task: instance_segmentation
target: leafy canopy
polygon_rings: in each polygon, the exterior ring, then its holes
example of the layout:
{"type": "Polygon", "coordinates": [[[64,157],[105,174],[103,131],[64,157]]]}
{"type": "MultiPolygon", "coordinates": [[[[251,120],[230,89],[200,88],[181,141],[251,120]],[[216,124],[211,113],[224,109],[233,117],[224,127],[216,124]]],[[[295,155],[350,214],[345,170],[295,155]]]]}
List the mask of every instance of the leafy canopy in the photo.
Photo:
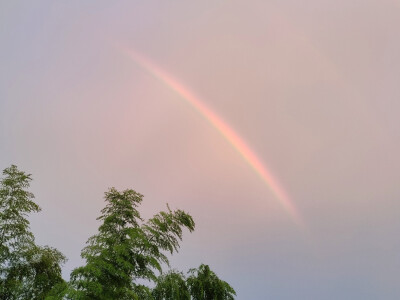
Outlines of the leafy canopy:
{"type": "Polygon", "coordinates": [[[88,244],[83,250],[81,255],[86,261],[86,265],[74,270],[71,275],[71,282],[77,291],[77,295],[83,299],[135,299],[140,294],[146,293],[146,297],[150,296],[150,289],[135,283],[138,279],[144,279],[156,282],[157,276],[156,272],[162,272],[162,264],[169,264],[166,252],[173,253],[177,251],[182,237],[183,227],[193,232],[195,224],[191,216],[181,210],[172,211],[167,205],[167,212],[162,211],[146,222],[141,217],[137,208],[141,203],[144,196],[130,189],[120,192],[112,187],[105,195],[106,206],[101,212],[101,216],[97,219],[102,221],[97,234],[88,239],[88,244]]]}
{"type": "Polygon", "coordinates": [[[214,272],[210,270],[209,266],[203,264],[197,269],[192,269],[188,272],[192,275],[187,279],[187,284],[191,294],[193,300],[233,300],[236,294],[233,288],[226,282],[218,278],[214,272]]]}
{"type": "Polygon", "coordinates": [[[13,165],[3,171],[3,177],[0,181],[0,299],[44,299],[54,286],[58,284],[62,284],[64,281],[61,277],[61,264],[65,262],[65,257],[57,250],[48,246],[40,247],[35,244],[34,237],[30,230],[30,224],[27,218],[28,214],[34,212],[40,212],[40,207],[33,201],[34,195],[28,189],[30,185],[31,175],[18,170],[17,166],[13,165]]]}
{"type": "Polygon", "coordinates": [[[3,177],[0,181],[0,299],[10,300],[37,299],[55,300],[68,299],[106,300],[110,299],[159,300],[229,300],[234,299],[235,292],[229,284],[219,279],[209,266],[203,264],[197,269],[190,269],[188,277],[177,271],[170,271],[163,274],[163,266],[169,266],[168,254],[172,254],[178,251],[182,237],[185,228],[191,232],[195,229],[195,224],[192,217],[182,210],[171,210],[168,204],[166,211],[162,211],[145,221],[137,210],[143,199],[142,195],[131,189],[120,191],[112,188],[104,194],[106,205],[98,219],[101,223],[96,234],[88,239],[86,247],[80,253],[86,264],[72,271],[70,282],[65,282],[61,276],[61,265],[67,260],[58,250],[47,246],[42,247],[35,244],[34,237],[30,230],[27,217],[31,213],[40,211],[40,207],[33,201],[34,195],[28,191],[32,176],[19,170],[13,165],[3,171],[3,177]],[[144,279],[154,284],[153,288],[140,284],[144,279]]]}
{"type": "Polygon", "coordinates": [[[162,275],[158,277],[156,285],[152,291],[152,295],[155,300],[190,300],[191,298],[184,275],[180,272],[176,271],[171,271],[166,274],[162,275]]]}

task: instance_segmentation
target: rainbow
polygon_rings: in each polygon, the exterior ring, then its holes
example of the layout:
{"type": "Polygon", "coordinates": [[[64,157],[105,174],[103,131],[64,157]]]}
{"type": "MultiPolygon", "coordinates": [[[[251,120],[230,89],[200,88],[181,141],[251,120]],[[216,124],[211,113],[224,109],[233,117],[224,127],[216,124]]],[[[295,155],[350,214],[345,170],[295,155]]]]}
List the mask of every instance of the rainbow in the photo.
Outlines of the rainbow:
{"type": "Polygon", "coordinates": [[[202,101],[170,75],[158,67],[146,58],[132,50],[124,49],[124,52],[139,66],[151,74],[156,78],[161,81],[170,89],[179,95],[212,124],[214,128],[218,130],[222,135],[237,151],[242,157],[261,178],[267,185],[287,212],[289,213],[296,223],[301,224],[303,223],[297,210],[285,191],[267,168],[239,135],[219,116],[206,106],[202,101]]]}

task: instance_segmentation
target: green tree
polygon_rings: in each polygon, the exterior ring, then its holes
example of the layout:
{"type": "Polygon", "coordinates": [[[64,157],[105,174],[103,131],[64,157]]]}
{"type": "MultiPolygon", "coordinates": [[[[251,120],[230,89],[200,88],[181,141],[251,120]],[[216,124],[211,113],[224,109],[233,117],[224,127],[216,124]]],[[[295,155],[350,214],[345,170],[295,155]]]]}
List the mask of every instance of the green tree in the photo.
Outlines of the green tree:
{"type": "Polygon", "coordinates": [[[184,228],[192,232],[195,224],[191,216],[182,210],[172,211],[167,204],[167,211],[162,211],[146,221],[141,218],[138,208],[143,199],[142,195],[130,189],[121,192],[112,187],[105,195],[106,205],[98,219],[101,223],[97,234],[90,238],[81,254],[87,263],[83,266],[75,269],[71,274],[71,282],[65,282],[61,276],[61,265],[67,260],[58,250],[47,246],[43,247],[36,245],[29,227],[28,214],[40,211],[40,207],[33,201],[34,195],[28,191],[31,175],[18,170],[14,165],[3,171],[3,177],[0,182],[0,300],[44,299],[49,300],[74,299],[102,300],[109,299],[164,300],[231,300],[236,293],[227,283],[219,279],[205,264],[196,269],[190,269],[188,278],[178,271],[171,271],[162,275],[162,267],[169,264],[167,255],[178,251],[184,228]],[[153,289],[138,283],[147,280],[156,284],[153,289]]]}
{"type": "Polygon", "coordinates": [[[185,278],[181,272],[173,271],[161,275],[157,278],[156,285],[152,290],[152,294],[155,300],[190,300],[191,298],[186,282],[185,278]]]}
{"type": "Polygon", "coordinates": [[[188,272],[191,274],[187,280],[187,285],[193,300],[233,300],[236,294],[233,288],[226,282],[218,278],[214,272],[210,270],[209,266],[202,264],[196,269],[192,269],[188,272]]]}
{"type": "Polygon", "coordinates": [[[3,171],[3,177],[0,181],[0,299],[44,299],[54,285],[64,282],[61,276],[61,264],[65,261],[65,257],[56,249],[48,247],[40,247],[35,244],[34,237],[30,230],[27,214],[40,211],[40,207],[33,201],[34,195],[28,191],[31,179],[30,175],[18,170],[17,166],[13,165],[3,171]]]}
{"type": "Polygon", "coordinates": [[[235,292],[233,288],[227,283],[218,278],[216,274],[210,270],[209,265],[202,265],[197,269],[191,269],[189,272],[190,276],[187,278],[181,273],[176,271],[172,271],[164,275],[160,275],[152,292],[154,300],[229,300],[234,299],[235,292]]]}
{"type": "Polygon", "coordinates": [[[71,275],[72,286],[76,289],[72,297],[79,299],[151,299],[151,290],[145,286],[137,284],[137,280],[145,279],[153,282],[157,280],[157,272],[162,272],[162,264],[169,264],[166,252],[173,253],[179,249],[179,243],[182,238],[182,229],[186,227],[189,231],[193,231],[195,226],[193,219],[190,215],[181,210],[172,211],[167,205],[167,212],[162,211],[146,222],[141,217],[137,208],[141,203],[144,196],[130,189],[120,192],[112,187],[105,195],[106,206],[98,220],[102,221],[97,234],[89,238],[87,247],[83,248],[82,255],[87,264],[74,270],[71,275]]]}

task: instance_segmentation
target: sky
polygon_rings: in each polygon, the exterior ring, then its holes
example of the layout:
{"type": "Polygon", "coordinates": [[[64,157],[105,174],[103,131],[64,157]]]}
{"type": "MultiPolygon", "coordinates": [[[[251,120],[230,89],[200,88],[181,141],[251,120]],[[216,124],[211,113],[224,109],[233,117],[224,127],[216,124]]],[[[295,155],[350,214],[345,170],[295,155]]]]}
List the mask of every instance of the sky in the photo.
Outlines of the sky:
{"type": "Polygon", "coordinates": [[[168,205],[190,212],[196,223],[196,231],[184,234],[179,253],[170,258],[172,267],[184,271],[205,263],[235,288],[239,299],[400,299],[400,190],[398,181],[400,170],[400,84],[400,0],[224,1],[220,0],[192,1],[6,1],[0,3],[0,169],[14,164],[34,176],[31,189],[43,211],[29,218],[38,244],[55,246],[69,258],[63,270],[66,279],[72,269],[82,264],[80,252],[89,236],[95,234],[99,224],[96,220],[104,204],[103,194],[109,187],[132,188],[145,196],[141,209],[143,217],[150,217],[168,205]]]}

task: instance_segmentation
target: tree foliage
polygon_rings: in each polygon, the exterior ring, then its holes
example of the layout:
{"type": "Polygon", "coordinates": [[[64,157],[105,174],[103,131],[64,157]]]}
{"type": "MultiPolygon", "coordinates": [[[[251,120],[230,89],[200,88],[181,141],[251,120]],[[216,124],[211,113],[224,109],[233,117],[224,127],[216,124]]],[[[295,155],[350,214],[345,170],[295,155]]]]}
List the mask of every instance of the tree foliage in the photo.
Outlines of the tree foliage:
{"type": "Polygon", "coordinates": [[[186,282],[186,278],[184,276],[181,272],[173,271],[168,272],[168,273],[161,275],[157,278],[156,285],[153,290],[152,293],[154,300],[190,300],[191,298],[186,282]]]}
{"type": "Polygon", "coordinates": [[[17,166],[13,165],[3,171],[3,177],[0,181],[0,299],[44,299],[55,285],[63,282],[61,275],[61,264],[65,261],[65,257],[57,250],[48,246],[44,247],[36,246],[33,235],[30,231],[29,222],[27,219],[29,213],[40,211],[40,207],[33,201],[34,195],[28,191],[31,179],[30,175],[18,170],[17,166]]]}
{"type": "Polygon", "coordinates": [[[34,195],[28,191],[32,176],[19,170],[13,165],[3,171],[3,177],[0,182],[0,300],[41,299],[51,300],[72,299],[104,300],[108,299],[159,300],[229,300],[234,299],[235,292],[229,284],[219,279],[207,265],[202,265],[197,269],[190,269],[188,277],[177,271],[163,272],[163,267],[169,267],[168,256],[178,251],[185,227],[191,233],[196,226],[192,217],[183,210],[171,210],[168,204],[165,211],[161,211],[148,220],[142,218],[138,209],[143,200],[143,195],[131,189],[121,191],[111,188],[105,194],[105,206],[98,219],[101,223],[96,234],[88,239],[86,246],[80,254],[85,261],[84,265],[73,270],[69,282],[64,281],[61,276],[61,265],[67,260],[57,249],[46,246],[42,247],[35,244],[34,235],[31,233],[27,217],[31,213],[40,211],[40,207],[33,201],[34,195]],[[142,284],[144,281],[153,282],[153,288],[142,284]]]}
{"type": "Polygon", "coordinates": [[[218,278],[214,272],[210,270],[209,266],[202,264],[196,269],[192,269],[188,272],[192,275],[187,279],[187,284],[191,294],[193,300],[233,300],[236,294],[233,288],[226,282],[218,278]]]}
{"type": "Polygon", "coordinates": [[[162,272],[162,264],[169,264],[166,252],[172,253],[178,250],[179,242],[182,238],[182,230],[185,226],[190,232],[194,230],[195,225],[191,216],[180,210],[173,211],[168,207],[167,212],[160,212],[145,223],[137,209],[144,197],[135,191],[130,189],[120,192],[112,187],[105,195],[106,206],[98,220],[102,221],[97,234],[89,238],[87,247],[83,249],[82,256],[86,261],[86,265],[76,269],[72,272],[71,281],[81,299],[134,299],[139,294],[146,293],[150,295],[150,290],[134,283],[139,279],[154,281],[158,278],[156,272],[162,272]]]}
{"type": "Polygon", "coordinates": [[[212,271],[210,269],[208,265],[201,264],[198,269],[189,269],[189,276],[187,279],[181,272],[171,271],[166,274],[159,276],[157,283],[152,292],[154,300],[229,300],[234,299],[235,291],[228,283],[218,278],[216,274],[212,271]]]}

